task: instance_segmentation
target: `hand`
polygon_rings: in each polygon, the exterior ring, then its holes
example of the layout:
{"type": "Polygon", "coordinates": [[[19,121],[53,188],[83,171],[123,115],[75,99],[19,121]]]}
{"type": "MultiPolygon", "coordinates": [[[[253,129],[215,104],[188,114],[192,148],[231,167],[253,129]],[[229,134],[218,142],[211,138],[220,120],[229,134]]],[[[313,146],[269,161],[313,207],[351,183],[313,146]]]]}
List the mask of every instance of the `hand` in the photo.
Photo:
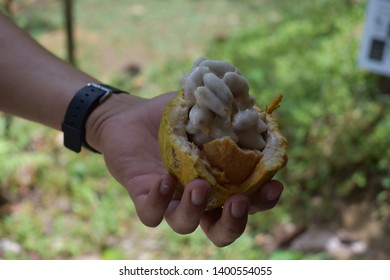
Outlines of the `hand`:
{"type": "Polygon", "coordinates": [[[135,205],[138,216],[145,225],[152,227],[158,226],[164,218],[174,231],[181,234],[187,234],[193,232],[200,224],[207,237],[217,246],[225,246],[235,241],[243,232],[247,223],[248,213],[254,213],[272,208],[276,205],[283,189],[283,185],[279,182],[274,180],[267,183],[255,194],[250,199],[243,195],[234,195],[225,202],[224,207],[205,213],[208,192],[210,187],[208,183],[202,180],[195,180],[188,185],[181,196],[175,192],[176,180],[168,174],[161,160],[157,137],[161,118],[163,110],[175,93],[168,93],[152,99],[144,99],[123,94],[112,96],[92,113],[87,123],[87,142],[103,153],[108,168],[113,176],[127,189],[135,205]]]}

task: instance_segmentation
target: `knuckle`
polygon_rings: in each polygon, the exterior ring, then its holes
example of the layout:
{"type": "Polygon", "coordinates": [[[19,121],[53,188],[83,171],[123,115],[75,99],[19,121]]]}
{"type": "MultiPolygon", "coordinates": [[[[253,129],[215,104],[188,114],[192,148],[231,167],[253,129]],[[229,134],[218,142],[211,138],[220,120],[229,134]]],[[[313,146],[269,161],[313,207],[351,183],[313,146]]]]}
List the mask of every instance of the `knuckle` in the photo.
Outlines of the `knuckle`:
{"type": "Polygon", "coordinates": [[[195,231],[199,225],[199,221],[200,220],[195,217],[191,217],[190,215],[186,215],[185,213],[179,213],[182,215],[178,215],[174,217],[170,220],[170,224],[172,228],[176,233],[183,234],[189,234],[195,231]]]}
{"type": "Polygon", "coordinates": [[[160,215],[155,215],[151,213],[146,213],[146,211],[140,211],[139,210],[138,215],[140,219],[143,224],[149,227],[157,227],[161,222],[163,218],[164,217],[160,217],[160,215]]]}
{"type": "Polygon", "coordinates": [[[231,239],[235,239],[239,237],[243,232],[243,229],[240,227],[229,227],[227,230],[227,236],[231,239]]]}
{"type": "Polygon", "coordinates": [[[197,227],[197,225],[176,225],[171,227],[173,228],[173,229],[176,233],[181,234],[189,234],[195,231],[197,227]]]}
{"type": "Polygon", "coordinates": [[[220,240],[212,241],[213,243],[216,247],[221,247],[219,248],[225,247],[233,243],[236,239],[232,239],[234,240],[220,240]]]}

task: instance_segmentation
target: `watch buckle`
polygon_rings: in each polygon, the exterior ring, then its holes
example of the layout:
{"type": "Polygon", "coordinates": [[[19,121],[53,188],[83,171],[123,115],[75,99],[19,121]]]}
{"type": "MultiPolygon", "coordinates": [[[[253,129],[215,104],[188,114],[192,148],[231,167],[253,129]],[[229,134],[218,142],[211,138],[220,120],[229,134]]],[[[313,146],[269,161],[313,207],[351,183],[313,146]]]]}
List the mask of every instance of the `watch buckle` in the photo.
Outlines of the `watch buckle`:
{"type": "Polygon", "coordinates": [[[113,93],[111,89],[99,84],[93,83],[88,83],[87,86],[91,86],[101,90],[105,92],[100,98],[99,101],[100,104],[106,101],[112,94],[113,93]]]}

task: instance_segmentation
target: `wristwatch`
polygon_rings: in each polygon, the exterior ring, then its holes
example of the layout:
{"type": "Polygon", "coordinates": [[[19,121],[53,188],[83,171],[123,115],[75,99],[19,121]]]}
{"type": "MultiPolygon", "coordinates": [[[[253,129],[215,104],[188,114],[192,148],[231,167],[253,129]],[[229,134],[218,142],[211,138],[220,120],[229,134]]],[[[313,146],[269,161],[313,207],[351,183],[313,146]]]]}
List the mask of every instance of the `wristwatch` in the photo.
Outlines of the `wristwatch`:
{"type": "Polygon", "coordinates": [[[79,153],[82,146],[93,152],[100,153],[90,146],[85,140],[86,132],[85,125],[88,117],[95,108],[109,98],[113,94],[126,93],[128,92],[103,84],[89,83],[78,91],[71,101],[67,109],[61,128],[64,135],[64,146],[75,152],[79,153]]]}

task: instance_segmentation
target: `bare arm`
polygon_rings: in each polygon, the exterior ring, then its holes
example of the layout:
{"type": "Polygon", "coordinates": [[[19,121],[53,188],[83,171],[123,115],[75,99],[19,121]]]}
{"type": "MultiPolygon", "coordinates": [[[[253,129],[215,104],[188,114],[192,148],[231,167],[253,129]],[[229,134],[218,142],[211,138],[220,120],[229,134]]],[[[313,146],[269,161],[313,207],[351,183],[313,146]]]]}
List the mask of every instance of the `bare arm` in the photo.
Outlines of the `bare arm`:
{"type": "Polygon", "coordinates": [[[53,55],[38,44],[0,12],[0,110],[15,115],[38,122],[59,130],[67,107],[71,99],[77,90],[87,83],[95,81],[95,79],[76,69],[53,55]]]}

